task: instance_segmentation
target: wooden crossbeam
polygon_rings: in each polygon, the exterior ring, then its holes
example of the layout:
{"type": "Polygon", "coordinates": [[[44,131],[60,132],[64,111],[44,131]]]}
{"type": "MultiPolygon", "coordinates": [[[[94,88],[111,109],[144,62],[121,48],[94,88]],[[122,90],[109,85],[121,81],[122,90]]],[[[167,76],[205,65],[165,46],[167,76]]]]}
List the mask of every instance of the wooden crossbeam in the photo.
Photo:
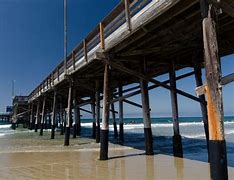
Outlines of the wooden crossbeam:
{"type": "MultiPolygon", "coordinates": [[[[150,82],[158,85],[166,89],[171,90],[172,88],[168,85],[164,83],[154,79],[151,79],[141,73],[137,72],[126,67],[118,63],[112,61],[108,61],[105,59],[103,59],[105,62],[106,63],[113,67],[114,68],[115,68],[121,71],[131,75],[150,82]]],[[[176,88],[177,89],[174,89],[175,92],[179,94],[193,100],[201,103],[206,103],[202,101],[197,97],[183,91],[176,88]]]]}
{"type": "MultiPolygon", "coordinates": [[[[142,91],[138,90],[136,91],[135,91],[126,95],[119,97],[113,100],[112,103],[122,100],[124,100],[128,98],[136,95],[142,93],[140,92],[142,91]]],[[[177,77],[176,76],[176,80],[179,80],[189,76],[194,75],[194,71],[192,72],[190,72],[177,77]]],[[[153,86],[149,86],[148,89],[149,90],[155,89],[156,88],[161,86],[158,85],[151,85],[153,86]]],[[[167,81],[163,81],[163,83],[169,83],[169,80],[165,80],[167,81]]],[[[137,86],[135,86],[139,88],[141,87],[137,86]]]]}

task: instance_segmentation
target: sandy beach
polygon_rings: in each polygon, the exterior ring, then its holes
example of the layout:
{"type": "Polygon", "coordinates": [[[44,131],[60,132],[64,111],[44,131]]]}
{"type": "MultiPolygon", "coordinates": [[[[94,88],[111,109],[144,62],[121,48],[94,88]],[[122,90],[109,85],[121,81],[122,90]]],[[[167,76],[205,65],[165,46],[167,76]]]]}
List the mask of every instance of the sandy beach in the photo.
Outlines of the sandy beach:
{"type": "MultiPolygon", "coordinates": [[[[148,156],[144,155],[144,151],[125,146],[117,145],[110,142],[109,149],[109,161],[99,161],[99,145],[92,139],[80,137],[71,140],[71,144],[68,148],[63,146],[63,136],[56,134],[56,140],[50,140],[50,131],[45,131],[44,135],[42,138],[32,131],[24,130],[17,130],[16,132],[0,137],[0,175],[1,173],[0,179],[8,180],[45,179],[62,179],[60,180],[69,179],[209,179],[209,164],[203,162],[173,157],[168,155],[156,154],[153,156],[148,156]]],[[[229,168],[229,177],[234,177],[234,168],[229,168]]]]}

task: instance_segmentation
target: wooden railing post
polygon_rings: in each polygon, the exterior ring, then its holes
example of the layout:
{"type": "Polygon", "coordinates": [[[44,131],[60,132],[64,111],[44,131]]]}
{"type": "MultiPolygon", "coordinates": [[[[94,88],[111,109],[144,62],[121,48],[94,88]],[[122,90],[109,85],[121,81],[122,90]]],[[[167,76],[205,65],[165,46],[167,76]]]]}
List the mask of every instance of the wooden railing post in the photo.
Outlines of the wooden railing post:
{"type": "Polygon", "coordinates": [[[128,27],[128,30],[131,31],[132,29],[131,23],[130,10],[129,6],[130,6],[129,0],[124,0],[125,6],[125,16],[128,27]]]}
{"type": "Polygon", "coordinates": [[[101,21],[99,25],[100,37],[100,46],[102,50],[105,50],[105,43],[104,30],[104,26],[102,22],[101,21]]]}
{"type": "Polygon", "coordinates": [[[83,42],[83,47],[84,53],[85,61],[88,62],[87,51],[87,46],[86,39],[84,39],[83,42]]]}
{"type": "Polygon", "coordinates": [[[73,70],[77,69],[75,67],[75,51],[72,52],[72,57],[73,69],[73,70]]]}

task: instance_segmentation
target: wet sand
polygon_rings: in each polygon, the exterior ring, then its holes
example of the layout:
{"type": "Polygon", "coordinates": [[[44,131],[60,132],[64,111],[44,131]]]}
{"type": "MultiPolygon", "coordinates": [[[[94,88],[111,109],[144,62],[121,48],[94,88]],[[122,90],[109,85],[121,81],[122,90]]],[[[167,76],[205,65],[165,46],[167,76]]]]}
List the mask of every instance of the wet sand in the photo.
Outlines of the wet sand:
{"type": "MultiPolygon", "coordinates": [[[[44,137],[39,137],[37,133],[25,131],[11,135],[8,135],[0,138],[0,179],[8,180],[42,179],[49,179],[47,180],[58,179],[64,180],[71,179],[160,179],[158,180],[164,179],[209,179],[209,166],[207,163],[178,158],[159,154],[152,156],[145,156],[143,151],[119,145],[110,144],[109,157],[111,158],[107,161],[99,161],[99,144],[96,144],[93,139],[83,138],[71,139],[71,146],[67,147],[63,147],[63,136],[57,135],[55,140],[50,140],[49,132],[45,132],[44,137]]],[[[234,168],[229,168],[229,178],[234,177],[234,168]]]]}

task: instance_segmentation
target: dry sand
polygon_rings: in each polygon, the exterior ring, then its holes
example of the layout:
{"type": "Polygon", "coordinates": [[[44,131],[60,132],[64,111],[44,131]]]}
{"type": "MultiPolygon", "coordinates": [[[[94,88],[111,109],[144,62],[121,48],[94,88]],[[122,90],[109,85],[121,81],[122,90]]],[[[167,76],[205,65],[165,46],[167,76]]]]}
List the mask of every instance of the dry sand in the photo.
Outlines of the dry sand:
{"type": "MultiPolygon", "coordinates": [[[[78,179],[133,179],[157,179],[161,180],[168,179],[194,179],[198,180],[203,179],[209,179],[209,166],[207,163],[178,158],[159,154],[152,156],[145,156],[143,151],[134,149],[127,147],[118,145],[110,144],[109,159],[108,161],[102,161],[98,160],[99,154],[99,144],[97,144],[91,139],[83,138],[71,139],[71,146],[67,147],[63,147],[63,136],[57,135],[55,140],[50,140],[48,131],[42,138],[32,132],[24,132],[28,134],[26,136],[19,133],[18,134],[5,136],[0,138],[0,179],[5,180],[14,180],[38,179],[45,180],[59,179],[63,180],[78,179]]],[[[234,178],[234,168],[229,168],[229,179],[234,178]]]]}

